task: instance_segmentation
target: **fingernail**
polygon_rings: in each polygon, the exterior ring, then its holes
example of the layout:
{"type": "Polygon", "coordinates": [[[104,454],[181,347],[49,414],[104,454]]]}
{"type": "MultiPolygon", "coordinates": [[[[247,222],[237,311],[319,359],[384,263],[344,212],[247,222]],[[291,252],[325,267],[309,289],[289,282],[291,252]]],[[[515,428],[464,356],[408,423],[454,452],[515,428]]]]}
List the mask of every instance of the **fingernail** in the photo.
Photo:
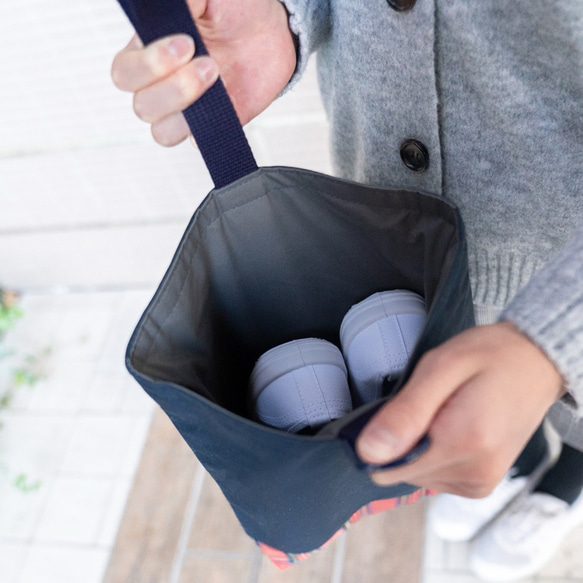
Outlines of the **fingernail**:
{"type": "Polygon", "coordinates": [[[209,57],[201,57],[196,60],[196,70],[199,77],[203,82],[207,85],[214,81],[218,75],[218,70],[216,65],[214,61],[209,57]]]}
{"type": "Polygon", "coordinates": [[[174,38],[168,45],[167,49],[169,54],[175,58],[181,58],[187,55],[192,53],[194,48],[194,44],[192,38],[188,36],[179,36],[181,37],[174,38]]]}
{"type": "Polygon", "coordinates": [[[386,429],[378,427],[370,427],[365,430],[358,441],[358,452],[360,457],[365,461],[372,463],[383,463],[389,461],[397,455],[399,443],[395,435],[390,431],[386,429]]]}

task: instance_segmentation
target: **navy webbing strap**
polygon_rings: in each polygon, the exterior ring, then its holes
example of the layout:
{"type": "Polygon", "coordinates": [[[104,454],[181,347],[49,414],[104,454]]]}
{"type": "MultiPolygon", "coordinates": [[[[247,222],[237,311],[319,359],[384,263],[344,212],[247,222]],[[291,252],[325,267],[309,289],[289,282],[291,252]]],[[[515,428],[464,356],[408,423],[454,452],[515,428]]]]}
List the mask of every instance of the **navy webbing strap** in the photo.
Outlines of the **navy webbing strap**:
{"type": "MultiPolygon", "coordinates": [[[[220,78],[203,96],[183,112],[216,187],[220,188],[256,170],[257,165],[237,116],[220,78]]],[[[187,6],[184,0],[118,0],[144,44],[148,44],[157,39],[171,34],[184,33],[189,35],[194,39],[196,56],[208,54],[187,6]]]]}

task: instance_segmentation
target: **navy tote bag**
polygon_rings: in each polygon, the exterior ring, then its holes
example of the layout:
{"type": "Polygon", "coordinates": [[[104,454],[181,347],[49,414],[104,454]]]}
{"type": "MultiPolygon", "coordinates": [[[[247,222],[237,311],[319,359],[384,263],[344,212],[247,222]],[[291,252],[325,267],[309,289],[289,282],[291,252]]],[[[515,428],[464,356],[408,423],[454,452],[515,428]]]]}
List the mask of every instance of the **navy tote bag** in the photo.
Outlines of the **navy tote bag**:
{"type": "MultiPolygon", "coordinates": [[[[366,186],[300,169],[281,167],[258,169],[221,80],[184,113],[216,186],[194,213],[168,270],[136,328],[127,349],[126,361],[129,371],[169,417],[198,458],[219,485],[249,537],[287,553],[305,553],[321,546],[346,523],[353,513],[370,502],[410,494],[417,488],[406,483],[383,488],[375,485],[354,452],[354,438],[384,400],[360,408],[312,436],[289,434],[251,421],[246,405],[247,381],[256,360],[264,351],[294,338],[319,337],[339,345],[339,326],[349,307],[378,291],[407,288],[423,296],[429,311],[420,338],[396,389],[401,387],[424,352],[474,324],[463,225],[458,209],[444,198],[425,193],[366,186]]],[[[184,0],[118,0],[145,44],[168,34],[182,32],[195,38],[197,56],[206,52],[184,0]]]]}

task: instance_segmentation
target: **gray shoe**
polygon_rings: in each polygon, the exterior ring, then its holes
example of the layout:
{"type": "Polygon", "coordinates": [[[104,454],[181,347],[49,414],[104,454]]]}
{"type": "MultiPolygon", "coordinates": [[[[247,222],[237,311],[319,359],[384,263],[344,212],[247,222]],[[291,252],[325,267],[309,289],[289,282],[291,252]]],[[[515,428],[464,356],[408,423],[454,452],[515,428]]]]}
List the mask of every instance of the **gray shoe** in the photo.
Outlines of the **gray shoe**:
{"type": "Polygon", "coordinates": [[[251,409],[256,419],[268,425],[290,432],[314,432],[322,426],[349,413],[352,409],[352,402],[344,359],[339,349],[331,343],[320,339],[310,338],[292,341],[274,348],[263,354],[258,360],[251,374],[249,396],[251,409]]]}
{"type": "Polygon", "coordinates": [[[342,351],[348,367],[352,390],[361,403],[367,403],[381,398],[391,382],[397,380],[407,363],[425,322],[426,312],[424,299],[414,292],[403,290],[393,290],[374,294],[351,308],[342,321],[340,332],[342,351]]]}

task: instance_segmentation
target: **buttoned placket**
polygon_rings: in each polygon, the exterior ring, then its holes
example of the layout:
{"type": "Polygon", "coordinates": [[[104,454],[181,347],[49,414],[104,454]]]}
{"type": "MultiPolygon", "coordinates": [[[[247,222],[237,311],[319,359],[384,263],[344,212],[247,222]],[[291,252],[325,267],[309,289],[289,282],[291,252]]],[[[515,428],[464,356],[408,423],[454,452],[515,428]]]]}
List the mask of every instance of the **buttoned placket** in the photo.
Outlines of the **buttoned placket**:
{"type": "MultiPolygon", "coordinates": [[[[418,173],[428,171],[430,164],[430,156],[427,146],[420,140],[412,137],[404,140],[401,144],[399,150],[400,157],[403,163],[410,171],[418,173]]],[[[406,12],[412,10],[418,0],[387,0],[388,5],[394,10],[398,12],[406,12]]]]}

